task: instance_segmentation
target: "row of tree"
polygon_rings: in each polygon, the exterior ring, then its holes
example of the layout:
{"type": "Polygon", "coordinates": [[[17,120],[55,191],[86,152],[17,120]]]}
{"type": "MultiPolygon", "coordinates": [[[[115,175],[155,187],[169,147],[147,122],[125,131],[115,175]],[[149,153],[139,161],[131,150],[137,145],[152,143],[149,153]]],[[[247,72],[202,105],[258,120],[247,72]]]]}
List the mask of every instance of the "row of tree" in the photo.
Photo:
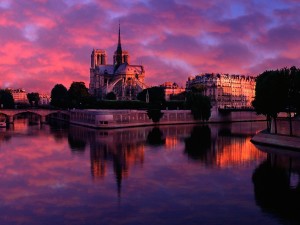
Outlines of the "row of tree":
{"type": "MultiPolygon", "coordinates": [[[[176,99],[181,99],[179,100],[184,101],[186,109],[190,109],[193,115],[194,119],[204,121],[208,121],[211,115],[211,99],[203,94],[205,89],[204,85],[197,85],[192,87],[190,91],[181,93],[176,96],[172,96],[176,99]]],[[[150,104],[154,105],[154,108],[158,108],[160,103],[161,104],[165,103],[165,95],[163,87],[153,87],[144,90],[138,94],[137,98],[141,101],[146,101],[148,100],[150,104]]],[[[152,110],[151,111],[155,115],[156,121],[160,114],[161,117],[162,114],[156,111],[152,110]]]]}
{"type": "Polygon", "coordinates": [[[51,105],[55,107],[67,109],[65,108],[84,108],[88,105],[91,100],[91,96],[88,92],[88,88],[85,86],[84,82],[73,82],[68,90],[64,85],[60,84],[56,84],[52,90],[51,93],[51,105]]]}
{"type": "MultiPolygon", "coordinates": [[[[56,84],[51,92],[51,105],[55,107],[62,108],[97,108],[98,103],[95,98],[91,96],[88,92],[88,90],[83,82],[73,82],[68,90],[66,87],[61,84],[56,84]]],[[[183,97],[186,109],[191,109],[193,115],[195,119],[199,120],[206,121],[210,118],[211,103],[209,97],[203,96],[203,86],[193,88],[190,92],[186,92],[180,95],[185,97],[183,97]]],[[[146,107],[148,108],[148,114],[155,122],[159,121],[162,116],[161,109],[167,105],[166,103],[164,89],[161,87],[152,87],[142,91],[138,94],[137,99],[142,103],[147,103],[146,107]]],[[[116,100],[116,96],[113,92],[106,94],[106,100],[116,100]]],[[[105,102],[101,101],[100,104],[105,102]]]]}
{"type": "MultiPolygon", "coordinates": [[[[8,89],[1,89],[0,92],[0,107],[6,109],[11,109],[15,108],[15,102],[12,94],[10,90],[8,89]]],[[[27,96],[28,101],[27,106],[28,104],[28,103],[32,106],[38,106],[40,98],[39,95],[39,93],[31,92],[33,93],[28,93],[27,96]]]]}
{"type": "MultiPolygon", "coordinates": [[[[267,118],[268,124],[267,126],[270,131],[271,123],[272,118],[275,126],[275,133],[277,133],[277,126],[276,119],[280,112],[288,112],[291,119],[291,112],[296,112],[298,115],[300,112],[300,69],[293,66],[294,67],[288,68],[284,68],[277,70],[269,70],[264,72],[257,77],[256,83],[255,94],[255,98],[252,103],[255,110],[258,114],[264,114],[267,118]]],[[[292,123],[290,123],[290,134],[292,134],[292,128],[291,130],[292,123]]]]}

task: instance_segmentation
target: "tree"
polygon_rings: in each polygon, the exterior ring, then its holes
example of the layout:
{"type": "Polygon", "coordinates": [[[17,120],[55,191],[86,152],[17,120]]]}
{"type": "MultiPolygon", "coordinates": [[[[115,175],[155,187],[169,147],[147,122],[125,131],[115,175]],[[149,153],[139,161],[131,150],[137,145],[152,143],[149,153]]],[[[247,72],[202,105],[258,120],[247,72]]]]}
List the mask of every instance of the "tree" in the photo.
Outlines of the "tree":
{"type": "Polygon", "coordinates": [[[150,108],[152,109],[149,108],[147,111],[147,114],[150,120],[151,118],[154,123],[159,122],[163,115],[163,112],[161,112],[161,109],[154,109],[150,108]]]}
{"type": "Polygon", "coordinates": [[[110,92],[106,95],[106,99],[109,100],[116,100],[116,94],[114,92],[110,92]]]}
{"type": "Polygon", "coordinates": [[[160,104],[165,102],[165,95],[164,88],[162,87],[153,87],[145,89],[137,95],[137,98],[138,100],[146,102],[146,98],[147,92],[148,90],[149,98],[149,102],[152,103],[160,104]]]}
{"type": "Polygon", "coordinates": [[[145,89],[137,95],[137,98],[138,100],[146,102],[147,94],[148,96],[149,103],[148,106],[147,114],[150,120],[151,118],[153,122],[159,122],[163,115],[163,114],[161,111],[162,104],[165,103],[165,95],[164,88],[162,87],[153,87],[145,89]]]}
{"type": "Polygon", "coordinates": [[[40,98],[39,95],[39,93],[33,92],[32,93],[28,93],[27,96],[29,102],[31,106],[38,106],[40,98]]]}
{"type": "Polygon", "coordinates": [[[84,108],[89,100],[90,95],[88,92],[88,88],[86,87],[84,82],[73,82],[70,87],[68,91],[69,102],[71,107],[80,108],[84,108]]]}
{"type": "Polygon", "coordinates": [[[175,101],[184,101],[186,100],[187,92],[185,91],[183,92],[182,92],[178,94],[174,94],[170,95],[170,100],[175,101]]]}
{"type": "Polygon", "coordinates": [[[51,100],[50,104],[53,106],[60,108],[68,108],[68,93],[67,89],[64,85],[60,84],[56,84],[52,90],[51,93],[51,100]]]}
{"type": "Polygon", "coordinates": [[[270,132],[270,126],[271,118],[275,119],[274,120],[275,128],[275,133],[277,133],[277,126],[276,119],[279,112],[285,111],[288,101],[289,83],[289,79],[288,75],[289,73],[288,69],[284,68],[284,69],[273,71],[266,71],[259,75],[256,80],[255,97],[252,104],[257,114],[262,114],[266,116],[268,122],[267,127],[270,132]]]}
{"type": "Polygon", "coordinates": [[[14,100],[12,94],[9,90],[5,89],[7,90],[0,90],[0,107],[3,108],[10,109],[14,108],[14,100]]]}
{"type": "Polygon", "coordinates": [[[299,114],[300,112],[300,100],[299,102],[300,96],[300,69],[294,66],[290,68],[289,77],[289,95],[291,107],[299,114]]]}
{"type": "Polygon", "coordinates": [[[283,68],[279,70],[272,71],[266,71],[259,75],[256,82],[255,98],[252,104],[257,114],[261,114],[266,115],[267,119],[267,128],[270,132],[271,124],[271,119],[275,120],[274,121],[275,129],[275,133],[277,133],[277,126],[276,119],[279,112],[288,112],[290,125],[290,135],[292,135],[292,120],[291,113],[294,112],[300,113],[300,70],[294,66],[290,68],[283,68]]]}
{"type": "Polygon", "coordinates": [[[190,108],[194,118],[195,119],[197,120],[208,121],[211,115],[211,110],[212,106],[211,105],[211,101],[209,97],[203,95],[199,92],[189,92],[187,96],[187,104],[189,108],[190,108]]]}

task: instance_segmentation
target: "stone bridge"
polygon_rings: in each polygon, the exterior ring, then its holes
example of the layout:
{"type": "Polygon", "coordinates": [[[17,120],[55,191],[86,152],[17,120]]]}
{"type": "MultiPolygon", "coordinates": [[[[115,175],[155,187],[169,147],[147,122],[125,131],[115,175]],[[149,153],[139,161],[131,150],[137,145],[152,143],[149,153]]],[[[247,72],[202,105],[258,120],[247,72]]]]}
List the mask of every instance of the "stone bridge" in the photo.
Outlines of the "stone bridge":
{"type": "Polygon", "coordinates": [[[65,110],[60,110],[42,109],[0,109],[0,115],[4,115],[7,123],[13,123],[14,121],[14,117],[19,114],[27,113],[31,113],[39,116],[40,117],[40,121],[41,123],[45,123],[46,121],[46,116],[57,113],[58,114],[69,116],[69,111],[65,110]]]}

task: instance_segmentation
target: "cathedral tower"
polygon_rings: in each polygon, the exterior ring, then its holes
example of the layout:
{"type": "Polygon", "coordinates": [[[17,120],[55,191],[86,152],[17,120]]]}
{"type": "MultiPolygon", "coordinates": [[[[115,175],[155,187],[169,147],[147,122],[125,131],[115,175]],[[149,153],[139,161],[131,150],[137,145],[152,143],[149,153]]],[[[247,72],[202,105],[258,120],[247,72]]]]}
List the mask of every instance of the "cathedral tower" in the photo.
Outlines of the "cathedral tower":
{"type": "Polygon", "coordinates": [[[129,63],[129,55],[127,51],[123,51],[122,49],[121,42],[120,25],[119,23],[118,41],[117,49],[116,50],[114,54],[113,60],[116,70],[121,64],[125,63],[129,63]]]}
{"type": "Polygon", "coordinates": [[[129,65],[129,56],[128,52],[122,49],[121,40],[121,34],[120,25],[119,23],[118,36],[118,40],[117,47],[114,53],[113,58],[113,63],[109,64],[107,61],[107,56],[105,50],[97,49],[93,49],[91,56],[90,74],[89,93],[94,96],[98,99],[105,99],[108,93],[113,92],[116,96],[118,100],[133,100],[137,98],[137,94],[148,86],[144,83],[145,71],[143,65],[129,65]]]}
{"type": "Polygon", "coordinates": [[[101,65],[106,65],[106,52],[105,50],[95,49],[92,51],[91,58],[91,68],[94,68],[101,65]]]}

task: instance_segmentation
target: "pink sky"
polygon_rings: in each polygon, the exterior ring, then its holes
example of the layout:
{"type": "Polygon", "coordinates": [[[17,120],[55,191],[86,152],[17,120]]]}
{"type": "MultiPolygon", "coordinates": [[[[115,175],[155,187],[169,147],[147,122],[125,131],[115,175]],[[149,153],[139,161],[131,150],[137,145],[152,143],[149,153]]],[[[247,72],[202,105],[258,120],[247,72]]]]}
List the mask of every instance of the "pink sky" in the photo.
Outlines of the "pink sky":
{"type": "Polygon", "coordinates": [[[89,82],[90,55],[93,48],[106,49],[108,56],[108,63],[112,63],[112,57],[117,45],[118,25],[121,21],[121,28],[122,48],[129,51],[131,64],[143,64],[146,72],[145,82],[150,85],[158,85],[168,81],[174,81],[183,86],[188,76],[204,72],[218,72],[236,74],[257,75],[267,69],[275,69],[287,66],[299,66],[300,50],[300,2],[296,0],[230,0],[226,1],[210,0],[88,0],[32,0],[26,1],[0,0],[0,42],[1,46],[0,55],[0,88],[23,88],[28,92],[50,93],[54,85],[60,83],[68,88],[73,81],[83,81],[88,88],[89,82]]]}

